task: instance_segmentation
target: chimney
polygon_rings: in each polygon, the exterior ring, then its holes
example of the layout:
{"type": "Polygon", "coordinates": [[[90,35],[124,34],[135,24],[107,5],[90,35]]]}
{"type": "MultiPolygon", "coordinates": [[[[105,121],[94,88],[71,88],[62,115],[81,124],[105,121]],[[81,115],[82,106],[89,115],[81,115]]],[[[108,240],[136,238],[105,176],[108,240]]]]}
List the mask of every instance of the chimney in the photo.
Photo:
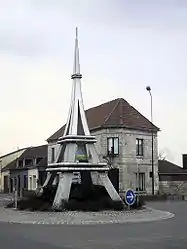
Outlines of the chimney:
{"type": "Polygon", "coordinates": [[[184,154],[182,155],[183,159],[182,157],[183,161],[183,169],[186,169],[187,171],[187,154],[184,154]]]}

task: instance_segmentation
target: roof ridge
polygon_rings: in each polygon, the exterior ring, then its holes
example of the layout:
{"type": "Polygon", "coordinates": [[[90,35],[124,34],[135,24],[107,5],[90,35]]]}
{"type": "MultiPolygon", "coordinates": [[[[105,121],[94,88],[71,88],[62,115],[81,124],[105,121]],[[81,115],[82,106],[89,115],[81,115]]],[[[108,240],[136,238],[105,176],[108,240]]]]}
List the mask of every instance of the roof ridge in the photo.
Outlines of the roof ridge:
{"type": "Polygon", "coordinates": [[[172,165],[177,167],[181,169],[185,169],[183,167],[177,164],[166,159],[164,160],[160,160],[158,161],[163,161],[167,163],[172,164],[172,165]]]}
{"type": "Polygon", "coordinates": [[[177,164],[166,159],[164,160],[160,160],[159,158],[158,162],[160,163],[164,163],[164,162],[173,166],[174,167],[179,168],[181,170],[182,168],[183,171],[187,171],[183,168],[184,167],[177,164]]]}
{"type": "Polygon", "coordinates": [[[124,99],[120,98],[119,103],[120,101],[119,105],[120,109],[120,118],[119,116],[120,120],[120,125],[124,124],[123,123],[123,119],[122,115],[123,111],[122,101],[124,101],[124,99]]]}
{"type": "Polygon", "coordinates": [[[117,107],[120,102],[121,99],[119,98],[115,100],[118,100],[114,107],[110,113],[105,120],[103,124],[103,125],[106,124],[106,123],[109,119],[117,107]]]}
{"type": "Polygon", "coordinates": [[[35,149],[36,148],[43,147],[47,146],[47,142],[46,144],[34,146],[29,147],[28,149],[35,149]]]}
{"type": "Polygon", "coordinates": [[[92,109],[100,107],[104,105],[106,105],[112,102],[114,102],[119,100],[122,98],[118,98],[111,100],[100,104],[89,108],[85,110],[85,112],[92,109]]]}
{"type": "Polygon", "coordinates": [[[150,121],[152,120],[148,120],[150,119],[146,117],[142,114],[140,112],[137,108],[133,107],[129,102],[127,102],[131,107],[132,108],[141,116],[145,119],[153,126],[159,130],[157,131],[160,131],[160,127],[159,129],[153,122],[150,121]]]}
{"type": "Polygon", "coordinates": [[[20,152],[20,151],[29,149],[31,147],[23,147],[25,148],[21,148],[17,150],[15,150],[6,154],[2,154],[4,155],[0,156],[0,159],[3,159],[4,157],[12,155],[12,154],[20,152]]]}

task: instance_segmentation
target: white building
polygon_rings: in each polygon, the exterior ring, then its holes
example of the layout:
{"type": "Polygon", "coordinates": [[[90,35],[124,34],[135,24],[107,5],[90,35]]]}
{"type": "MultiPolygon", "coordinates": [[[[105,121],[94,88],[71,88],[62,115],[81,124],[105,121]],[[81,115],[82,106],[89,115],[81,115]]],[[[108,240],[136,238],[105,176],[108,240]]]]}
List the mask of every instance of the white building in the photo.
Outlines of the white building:
{"type": "MultiPolygon", "coordinates": [[[[86,115],[90,131],[92,135],[96,136],[97,140],[96,147],[101,159],[106,161],[103,157],[111,158],[109,157],[113,146],[113,156],[111,160],[113,167],[119,168],[119,173],[120,191],[124,191],[129,188],[137,189],[138,185],[140,190],[151,194],[152,190],[152,134],[154,134],[154,185],[155,193],[157,192],[159,187],[158,172],[158,155],[157,136],[158,128],[142,115],[126,101],[121,98],[119,98],[87,110],[86,115]],[[139,176],[139,180],[137,180],[137,171],[139,176]]],[[[57,143],[58,138],[62,136],[65,128],[65,126],[63,126],[51,136],[47,139],[48,143],[48,163],[54,162],[58,152],[59,146],[57,143]]]]}

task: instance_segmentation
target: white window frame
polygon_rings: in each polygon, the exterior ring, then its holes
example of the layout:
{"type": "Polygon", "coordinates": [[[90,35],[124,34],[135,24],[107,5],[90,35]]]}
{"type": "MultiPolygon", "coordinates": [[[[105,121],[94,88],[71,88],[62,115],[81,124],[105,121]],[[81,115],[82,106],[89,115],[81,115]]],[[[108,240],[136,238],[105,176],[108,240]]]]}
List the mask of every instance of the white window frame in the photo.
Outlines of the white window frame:
{"type": "Polygon", "coordinates": [[[112,154],[112,155],[116,156],[119,155],[119,137],[108,137],[107,140],[107,154],[110,155],[112,154]],[[112,153],[112,146],[113,148],[113,154],[112,153]]]}
{"type": "Polygon", "coordinates": [[[35,175],[32,176],[32,181],[33,189],[34,191],[37,187],[37,176],[35,175]]]}
{"type": "Polygon", "coordinates": [[[138,172],[140,173],[136,173],[136,187],[137,191],[145,191],[146,189],[146,179],[145,181],[146,176],[145,172],[138,172]],[[138,177],[137,176],[139,176],[139,180],[138,177]]]}
{"type": "Polygon", "coordinates": [[[55,161],[55,148],[53,146],[51,149],[51,163],[54,163],[55,161]]]}
{"type": "Polygon", "coordinates": [[[32,190],[32,186],[33,188],[32,183],[32,176],[30,174],[29,179],[29,190],[32,190]]]}
{"type": "Polygon", "coordinates": [[[136,156],[139,157],[143,157],[144,155],[144,139],[140,138],[136,138],[136,156]]]}

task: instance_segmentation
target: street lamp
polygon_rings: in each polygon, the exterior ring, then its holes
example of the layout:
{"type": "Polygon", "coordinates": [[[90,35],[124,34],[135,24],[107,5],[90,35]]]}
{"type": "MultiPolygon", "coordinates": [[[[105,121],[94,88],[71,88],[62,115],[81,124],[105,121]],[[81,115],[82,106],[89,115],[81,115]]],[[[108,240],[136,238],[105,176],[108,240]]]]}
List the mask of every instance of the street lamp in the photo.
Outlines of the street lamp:
{"type": "MultiPolygon", "coordinates": [[[[151,163],[152,167],[152,195],[154,195],[154,147],[153,132],[153,128],[151,129],[152,141],[152,147],[151,145],[152,149],[151,163]]],[[[147,86],[146,89],[149,93],[151,98],[151,122],[153,125],[153,113],[152,102],[152,98],[151,87],[149,86],[147,86]]]]}

